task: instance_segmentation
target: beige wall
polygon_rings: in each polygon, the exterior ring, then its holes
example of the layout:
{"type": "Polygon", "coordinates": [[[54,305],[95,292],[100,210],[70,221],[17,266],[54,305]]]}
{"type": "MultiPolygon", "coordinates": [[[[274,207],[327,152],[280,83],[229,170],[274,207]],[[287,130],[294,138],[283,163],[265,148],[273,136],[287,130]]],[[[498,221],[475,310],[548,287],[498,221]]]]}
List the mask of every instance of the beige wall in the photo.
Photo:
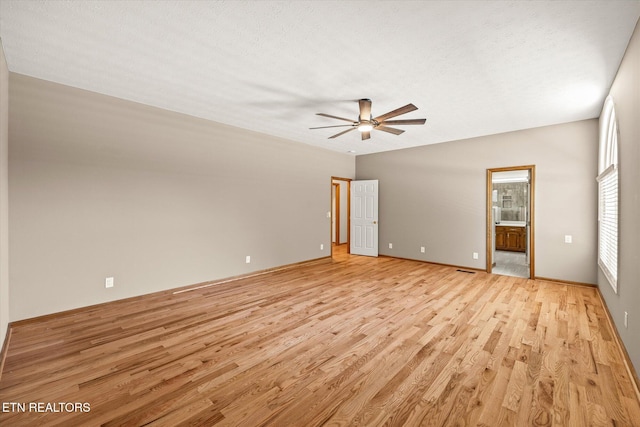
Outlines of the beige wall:
{"type": "Polygon", "coordinates": [[[379,245],[381,254],[482,269],[486,269],[486,170],[490,168],[529,165],[536,165],[535,218],[535,276],[596,284],[596,254],[597,188],[596,181],[598,120],[583,121],[400,150],[356,157],[357,179],[379,179],[379,245]],[[564,244],[564,235],[573,235],[573,244],[564,244]],[[473,251],[479,253],[479,260],[472,259],[473,251]],[[426,252],[420,254],[420,246],[425,246],[426,252]],[[388,249],[388,243],[393,243],[393,249],[388,249]]]}
{"type": "Polygon", "coordinates": [[[10,77],[10,227],[11,321],[230,276],[330,255],[330,224],[331,176],[354,177],[354,157],[329,151],[12,73],[10,77]],[[104,281],[107,276],[115,277],[115,288],[105,290],[104,281]],[[251,255],[252,264],[245,264],[245,255],[251,255]]]}
{"type": "Polygon", "coordinates": [[[618,276],[618,294],[614,293],[606,278],[599,272],[598,283],[618,330],[637,372],[640,372],[640,297],[640,150],[640,25],[638,23],[610,91],[615,106],[619,129],[618,141],[619,147],[619,241],[618,276]],[[629,312],[628,328],[624,327],[624,311],[629,312]]]}
{"type": "Polygon", "coordinates": [[[8,100],[8,84],[9,74],[3,49],[1,39],[0,41],[0,348],[5,339],[6,334],[9,321],[9,279],[8,270],[9,264],[8,241],[8,114],[9,105],[8,100]]]}

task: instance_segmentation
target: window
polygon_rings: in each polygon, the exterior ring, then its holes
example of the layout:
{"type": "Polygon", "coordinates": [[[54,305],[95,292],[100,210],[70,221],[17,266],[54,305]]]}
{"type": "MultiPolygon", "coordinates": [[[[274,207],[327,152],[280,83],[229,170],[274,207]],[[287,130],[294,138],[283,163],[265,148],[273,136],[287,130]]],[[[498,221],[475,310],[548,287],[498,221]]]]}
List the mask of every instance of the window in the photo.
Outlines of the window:
{"type": "Polygon", "coordinates": [[[617,294],[618,231],[618,148],[617,144],[618,130],[613,100],[610,95],[605,101],[600,120],[600,127],[599,174],[597,178],[598,184],[598,200],[599,204],[598,215],[598,263],[604,274],[614,290],[617,294]]]}

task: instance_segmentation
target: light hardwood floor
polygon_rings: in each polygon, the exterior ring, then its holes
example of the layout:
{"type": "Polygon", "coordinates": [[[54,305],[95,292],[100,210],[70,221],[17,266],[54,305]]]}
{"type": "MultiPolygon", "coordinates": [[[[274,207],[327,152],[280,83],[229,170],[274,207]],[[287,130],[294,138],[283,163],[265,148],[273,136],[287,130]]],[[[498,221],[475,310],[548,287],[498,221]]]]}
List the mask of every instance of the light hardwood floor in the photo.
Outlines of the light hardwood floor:
{"type": "Polygon", "coordinates": [[[87,402],[89,412],[36,412],[6,411],[0,414],[0,425],[119,426],[262,426],[591,426],[640,426],[640,405],[595,289],[482,273],[468,274],[449,267],[397,259],[357,257],[336,253],[335,258],[180,293],[164,293],[93,307],[14,327],[0,384],[0,402],[30,403],[87,402]]]}

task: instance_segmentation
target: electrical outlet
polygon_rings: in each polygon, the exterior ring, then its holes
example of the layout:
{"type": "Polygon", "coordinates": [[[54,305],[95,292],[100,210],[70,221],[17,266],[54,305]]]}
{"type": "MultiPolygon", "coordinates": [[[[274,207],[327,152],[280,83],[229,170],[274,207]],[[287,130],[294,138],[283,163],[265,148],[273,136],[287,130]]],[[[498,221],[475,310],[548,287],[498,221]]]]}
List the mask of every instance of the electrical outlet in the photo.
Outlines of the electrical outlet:
{"type": "Polygon", "coordinates": [[[572,243],[572,236],[570,235],[565,235],[564,238],[564,242],[568,244],[572,243]]]}
{"type": "Polygon", "coordinates": [[[392,249],[393,248],[393,244],[391,243],[388,244],[389,249],[392,249]]]}
{"type": "Polygon", "coordinates": [[[322,244],[320,244],[320,250],[324,250],[324,245],[322,244]]]}
{"type": "Polygon", "coordinates": [[[114,277],[107,277],[105,280],[105,288],[110,288],[114,287],[114,277]]]}
{"type": "Polygon", "coordinates": [[[420,251],[421,253],[425,253],[425,247],[423,246],[421,246],[420,251]]]}
{"type": "Polygon", "coordinates": [[[245,262],[248,264],[251,262],[251,258],[250,256],[246,256],[245,262]]]}
{"type": "Polygon", "coordinates": [[[628,312],[625,311],[624,314],[624,324],[625,328],[628,328],[628,312]]]}
{"type": "Polygon", "coordinates": [[[479,254],[477,252],[473,252],[474,253],[472,255],[473,259],[477,260],[479,258],[479,254]]]}

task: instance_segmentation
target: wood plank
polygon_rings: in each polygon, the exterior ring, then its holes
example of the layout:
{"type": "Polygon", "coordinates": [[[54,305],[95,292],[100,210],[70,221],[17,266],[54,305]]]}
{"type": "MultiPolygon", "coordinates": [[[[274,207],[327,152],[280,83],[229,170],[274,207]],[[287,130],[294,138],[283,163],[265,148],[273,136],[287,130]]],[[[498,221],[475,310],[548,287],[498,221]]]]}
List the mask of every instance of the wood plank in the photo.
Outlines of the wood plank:
{"type": "Polygon", "coordinates": [[[318,426],[326,424],[348,426],[543,425],[633,425],[640,417],[640,403],[600,298],[594,288],[480,273],[466,274],[452,267],[384,257],[376,258],[351,256],[334,249],[334,259],[264,272],[257,275],[144,296],[19,323],[13,327],[0,383],[0,402],[87,402],[90,412],[0,411],[1,425],[187,425],[318,426]]]}

